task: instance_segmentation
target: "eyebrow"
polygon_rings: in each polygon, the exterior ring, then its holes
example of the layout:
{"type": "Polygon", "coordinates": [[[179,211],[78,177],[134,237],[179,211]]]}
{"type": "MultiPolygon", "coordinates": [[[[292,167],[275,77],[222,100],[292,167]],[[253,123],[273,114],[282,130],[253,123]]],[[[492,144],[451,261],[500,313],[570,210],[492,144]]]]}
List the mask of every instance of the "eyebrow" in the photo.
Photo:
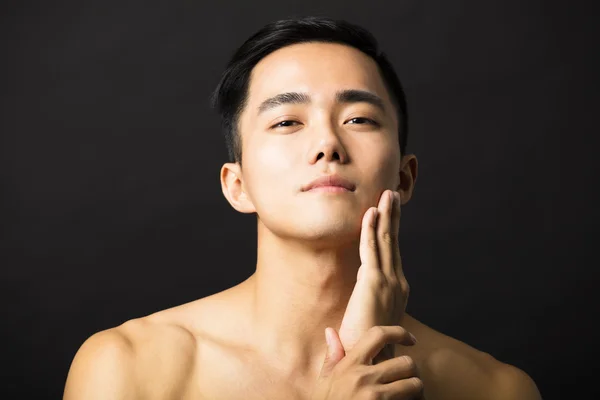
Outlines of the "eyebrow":
{"type": "MultiPolygon", "coordinates": [[[[336,92],[335,98],[337,103],[355,103],[364,102],[375,106],[384,112],[386,111],[383,100],[378,96],[368,91],[355,89],[347,89],[336,92]]],[[[310,104],[312,98],[307,93],[293,92],[287,92],[285,93],[278,94],[263,101],[258,108],[258,115],[276,107],[287,104],[310,104]]]]}

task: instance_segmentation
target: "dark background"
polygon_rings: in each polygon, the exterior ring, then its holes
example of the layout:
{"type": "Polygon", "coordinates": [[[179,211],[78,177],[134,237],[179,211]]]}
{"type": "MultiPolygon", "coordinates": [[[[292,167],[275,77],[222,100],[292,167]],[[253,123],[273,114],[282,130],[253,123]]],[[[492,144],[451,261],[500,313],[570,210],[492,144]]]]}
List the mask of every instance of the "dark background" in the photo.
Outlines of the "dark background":
{"type": "Polygon", "coordinates": [[[208,98],[233,50],[265,23],[288,16],[314,14],[346,19],[370,29],[389,55],[406,88],[410,117],[409,151],[418,155],[420,171],[415,194],[403,213],[401,243],[405,272],[412,288],[408,312],[434,328],[523,369],[535,380],[545,399],[592,398],[597,332],[592,325],[598,314],[595,276],[599,221],[596,156],[598,101],[597,44],[593,38],[594,13],[580,2],[536,1],[316,1],[292,2],[242,1],[210,4],[193,0],[156,2],[115,1],[3,3],[0,24],[2,51],[0,146],[2,254],[1,262],[2,352],[4,398],[61,398],[68,367],[78,347],[93,333],[149,313],[200,298],[237,284],[253,272],[255,257],[255,219],[235,212],[221,195],[218,173],[227,156],[217,117],[208,108],[208,98]]]}

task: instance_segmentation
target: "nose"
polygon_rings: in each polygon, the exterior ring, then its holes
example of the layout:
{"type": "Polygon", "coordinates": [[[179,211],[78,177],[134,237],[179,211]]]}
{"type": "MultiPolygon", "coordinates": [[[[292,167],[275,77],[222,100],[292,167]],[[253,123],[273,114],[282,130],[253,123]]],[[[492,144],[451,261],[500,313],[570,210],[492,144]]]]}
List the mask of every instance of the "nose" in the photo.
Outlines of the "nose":
{"type": "Polygon", "coordinates": [[[336,134],[331,132],[326,135],[319,138],[317,145],[311,150],[310,160],[311,164],[317,163],[320,160],[327,162],[337,161],[341,163],[345,163],[348,161],[348,157],[343,145],[336,134]]]}

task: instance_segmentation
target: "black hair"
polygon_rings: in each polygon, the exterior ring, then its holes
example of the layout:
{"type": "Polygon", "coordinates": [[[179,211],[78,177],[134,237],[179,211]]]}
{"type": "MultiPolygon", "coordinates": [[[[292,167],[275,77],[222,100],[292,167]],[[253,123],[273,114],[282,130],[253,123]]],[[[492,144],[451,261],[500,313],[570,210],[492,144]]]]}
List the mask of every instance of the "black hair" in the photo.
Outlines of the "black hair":
{"type": "Polygon", "coordinates": [[[246,40],[235,52],[229,62],[211,98],[211,106],[216,109],[220,115],[230,162],[241,162],[241,136],[239,130],[239,117],[247,103],[249,82],[251,71],[258,62],[269,54],[284,47],[297,43],[314,42],[341,43],[356,48],[371,57],[377,64],[385,85],[397,110],[399,125],[399,139],[401,156],[405,154],[408,132],[407,109],[405,95],[400,81],[386,55],[380,51],[375,37],[366,29],[346,21],[323,17],[310,16],[299,18],[279,20],[266,25],[246,40]]]}

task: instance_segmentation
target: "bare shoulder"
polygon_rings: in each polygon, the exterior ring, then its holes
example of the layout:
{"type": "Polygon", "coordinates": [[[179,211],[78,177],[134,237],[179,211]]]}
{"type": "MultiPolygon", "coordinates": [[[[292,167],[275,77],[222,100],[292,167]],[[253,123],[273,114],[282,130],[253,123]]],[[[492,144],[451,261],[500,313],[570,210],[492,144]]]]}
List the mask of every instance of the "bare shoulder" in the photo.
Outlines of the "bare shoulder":
{"type": "Polygon", "coordinates": [[[537,386],[531,377],[524,371],[514,366],[507,364],[503,364],[494,372],[495,379],[494,384],[496,389],[494,394],[490,399],[497,400],[510,400],[514,399],[533,400],[543,400],[537,386]]]}
{"type": "Polygon", "coordinates": [[[418,363],[419,371],[424,383],[424,393],[427,400],[461,399],[466,400],[541,400],[541,396],[534,382],[528,374],[515,366],[501,362],[488,353],[479,350],[467,344],[424,325],[415,320],[413,326],[419,325],[415,334],[419,338],[423,338],[423,352],[418,363]]]}
{"type": "Polygon", "coordinates": [[[195,360],[196,338],[185,328],[176,324],[166,323],[151,316],[128,321],[119,326],[96,333],[90,337],[81,345],[72,362],[68,375],[64,392],[64,399],[98,399],[177,398],[185,388],[186,379],[192,372],[195,360]]]}
{"type": "Polygon", "coordinates": [[[475,349],[462,342],[461,344],[440,348],[427,357],[421,368],[424,381],[436,382],[427,389],[427,384],[425,393],[428,400],[450,399],[479,400],[542,400],[539,392],[531,377],[517,367],[501,362],[489,354],[475,349]]]}
{"type": "Polygon", "coordinates": [[[134,357],[133,344],[128,337],[115,329],[109,329],[95,334],[86,340],[75,355],[70,368],[65,386],[64,395],[64,400],[79,399],[95,399],[104,398],[115,399],[138,398],[133,380],[134,370],[134,357]],[[105,393],[108,387],[111,393],[105,393]]]}

